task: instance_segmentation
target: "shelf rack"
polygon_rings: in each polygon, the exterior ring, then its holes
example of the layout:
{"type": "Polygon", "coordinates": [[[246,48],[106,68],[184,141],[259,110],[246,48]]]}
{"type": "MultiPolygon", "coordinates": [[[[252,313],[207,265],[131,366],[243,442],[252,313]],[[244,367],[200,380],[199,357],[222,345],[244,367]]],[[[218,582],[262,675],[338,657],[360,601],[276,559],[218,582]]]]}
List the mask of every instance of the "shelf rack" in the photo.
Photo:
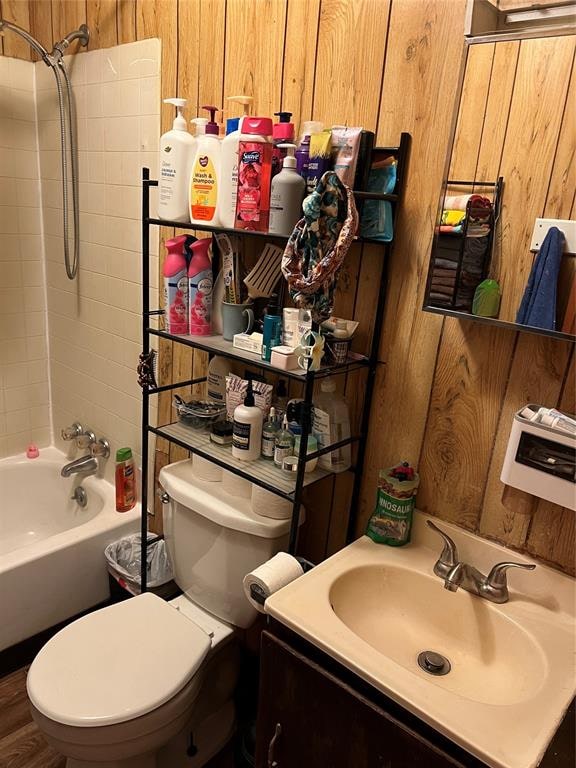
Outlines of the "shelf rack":
{"type": "MultiPolygon", "coordinates": [[[[374,318],[374,327],[368,355],[351,354],[344,364],[322,367],[319,371],[281,370],[260,359],[258,355],[236,348],[220,336],[201,337],[186,335],[174,335],[150,326],[150,319],[163,315],[163,311],[150,307],[149,294],[150,272],[150,226],[161,226],[186,230],[194,230],[271,240],[285,243],[288,238],[264,233],[207,226],[160,219],[150,215],[150,189],[158,185],[158,181],[150,179],[148,169],[143,167],[142,178],[142,350],[144,355],[150,354],[150,337],[159,337],[227,358],[237,360],[266,372],[302,382],[304,389],[303,419],[297,472],[289,474],[277,468],[273,463],[261,458],[247,463],[232,458],[231,448],[210,442],[208,433],[193,430],[177,422],[153,427],[149,422],[150,397],[162,392],[203,382],[205,377],[154,387],[142,386],[142,431],[141,522],[142,546],[141,589],[146,592],[146,553],[148,526],[148,489],[149,435],[153,434],[166,439],[292,502],[293,507],[288,551],[295,553],[300,508],[303,489],[331,474],[321,469],[304,473],[305,462],[346,445],[357,444],[357,452],[351,501],[347,535],[348,541],[353,537],[355,520],[354,513],[359,494],[370,411],[377,365],[377,359],[386,295],[388,259],[394,243],[356,236],[356,242],[379,244],[383,250],[380,284],[374,318]],[[345,374],[357,369],[367,369],[367,377],[359,434],[307,454],[308,437],[311,431],[312,399],[315,380],[326,376],[345,374]]],[[[386,200],[392,205],[394,230],[402,197],[410,144],[410,135],[402,132],[399,146],[374,149],[387,151],[397,157],[397,180],[395,194],[353,192],[358,199],[386,200]]]]}

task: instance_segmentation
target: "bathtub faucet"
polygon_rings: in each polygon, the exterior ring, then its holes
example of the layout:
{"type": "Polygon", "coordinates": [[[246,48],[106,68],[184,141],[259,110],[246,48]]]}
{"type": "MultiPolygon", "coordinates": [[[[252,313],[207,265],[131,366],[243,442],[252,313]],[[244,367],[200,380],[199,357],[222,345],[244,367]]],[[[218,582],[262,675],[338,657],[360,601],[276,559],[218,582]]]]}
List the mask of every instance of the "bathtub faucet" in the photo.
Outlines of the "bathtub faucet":
{"type": "Polygon", "coordinates": [[[67,478],[74,474],[78,474],[80,473],[88,475],[95,474],[98,470],[98,464],[97,459],[90,455],[86,455],[68,463],[61,469],[61,476],[67,478]]]}

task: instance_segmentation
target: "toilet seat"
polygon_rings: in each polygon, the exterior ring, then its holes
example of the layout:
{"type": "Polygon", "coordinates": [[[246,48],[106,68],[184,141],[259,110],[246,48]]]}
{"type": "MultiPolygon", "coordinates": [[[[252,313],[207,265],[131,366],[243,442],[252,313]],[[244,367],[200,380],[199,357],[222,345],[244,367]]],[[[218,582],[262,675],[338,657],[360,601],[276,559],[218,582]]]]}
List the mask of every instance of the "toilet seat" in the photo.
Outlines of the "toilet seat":
{"type": "Polygon", "coordinates": [[[159,707],[177,694],[195,674],[211,647],[211,639],[204,630],[165,601],[150,592],[94,612],[70,624],[54,636],[40,651],[29,670],[27,685],[29,698],[36,709],[55,722],[83,728],[118,724],[139,717],[159,707]]]}

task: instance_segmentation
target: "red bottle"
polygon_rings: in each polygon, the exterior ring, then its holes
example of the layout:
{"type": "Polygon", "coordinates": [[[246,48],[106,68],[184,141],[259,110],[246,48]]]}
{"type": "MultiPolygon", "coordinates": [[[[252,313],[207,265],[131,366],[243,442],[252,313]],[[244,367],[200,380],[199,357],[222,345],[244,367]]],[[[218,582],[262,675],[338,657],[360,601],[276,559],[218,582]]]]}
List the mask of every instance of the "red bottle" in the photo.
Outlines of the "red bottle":
{"type": "Polygon", "coordinates": [[[268,232],[272,162],[272,144],[269,137],[272,133],[272,122],[269,118],[243,117],[242,132],[239,137],[238,154],[238,183],[236,205],[235,228],[264,232],[268,232]]]}
{"type": "Polygon", "coordinates": [[[136,501],[136,484],[134,463],[131,448],[122,448],[117,450],[116,455],[115,485],[116,495],[116,511],[121,512],[126,512],[134,508],[136,501]]]}

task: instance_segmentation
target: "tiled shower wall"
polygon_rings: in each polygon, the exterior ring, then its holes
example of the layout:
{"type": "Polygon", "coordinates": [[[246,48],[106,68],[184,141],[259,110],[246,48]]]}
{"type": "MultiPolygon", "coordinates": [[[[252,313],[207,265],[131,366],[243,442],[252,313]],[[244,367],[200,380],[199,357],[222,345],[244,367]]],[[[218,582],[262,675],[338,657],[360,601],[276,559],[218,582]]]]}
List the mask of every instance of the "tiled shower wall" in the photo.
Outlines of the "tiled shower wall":
{"type": "Polygon", "coordinates": [[[50,443],[50,419],[46,324],[46,305],[44,281],[44,262],[42,250],[40,196],[34,91],[34,67],[32,63],[0,56],[0,457],[22,452],[32,440],[42,447],[50,443]]]}
{"type": "MultiPolygon", "coordinates": [[[[61,428],[77,420],[111,442],[112,456],[106,467],[106,475],[112,480],[114,453],[118,447],[131,446],[139,460],[141,399],[135,371],[141,346],[140,182],[142,165],[147,165],[155,178],[160,126],[160,41],[149,40],[67,57],[75,95],[78,123],[80,223],[80,267],[77,281],[68,281],[63,262],[62,213],[60,177],[59,127],[54,76],[41,62],[36,64],[36,78],[41,179],[46,258],[52,406],[55,440],[58,445],[61,428]]],[[[157,291],[157,236],[151,266],[152,292],[157,291]]]]}

